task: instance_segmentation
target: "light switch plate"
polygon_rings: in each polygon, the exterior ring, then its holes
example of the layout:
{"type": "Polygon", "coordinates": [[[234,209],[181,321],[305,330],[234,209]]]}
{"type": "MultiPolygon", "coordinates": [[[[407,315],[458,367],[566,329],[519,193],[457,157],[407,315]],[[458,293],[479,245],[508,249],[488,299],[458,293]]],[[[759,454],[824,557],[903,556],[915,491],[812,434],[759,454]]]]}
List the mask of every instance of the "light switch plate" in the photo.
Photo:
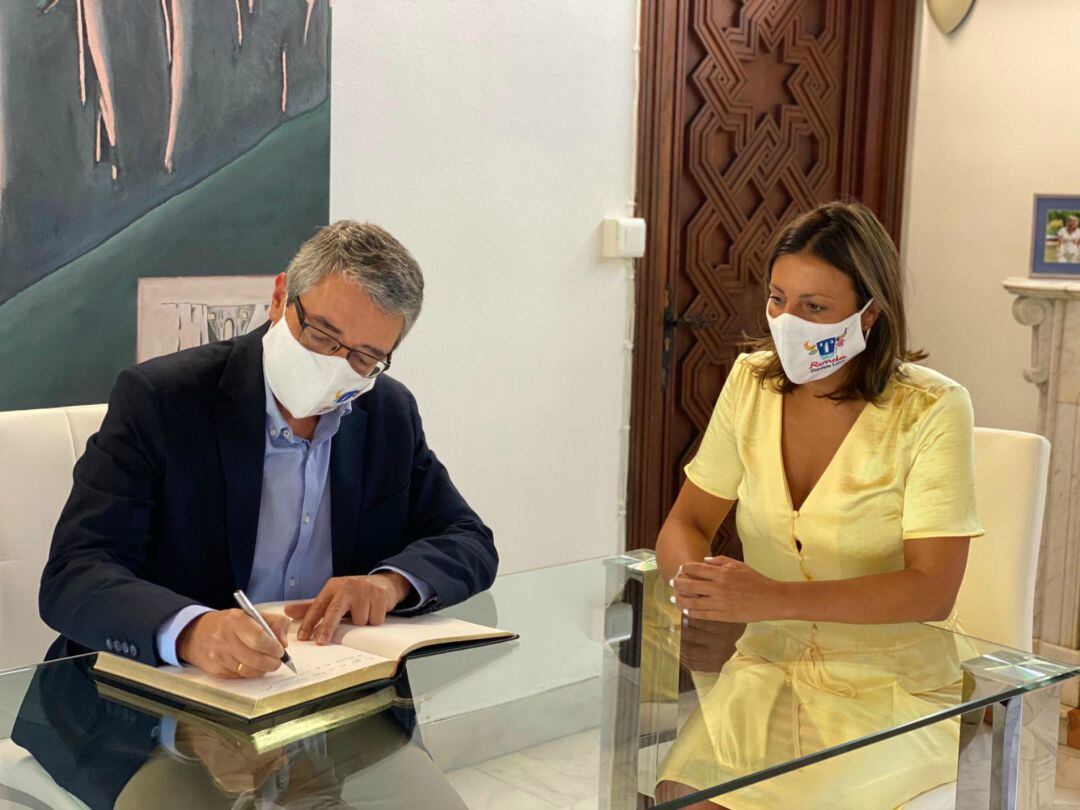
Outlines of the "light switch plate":
{"type": "Polygon", "coordinates": [[[639,258],[644,256],[646,243],[646,221],[641,218],[606,218],[603,222],[603,244],[602,253],[605,258],[639,258]]]}

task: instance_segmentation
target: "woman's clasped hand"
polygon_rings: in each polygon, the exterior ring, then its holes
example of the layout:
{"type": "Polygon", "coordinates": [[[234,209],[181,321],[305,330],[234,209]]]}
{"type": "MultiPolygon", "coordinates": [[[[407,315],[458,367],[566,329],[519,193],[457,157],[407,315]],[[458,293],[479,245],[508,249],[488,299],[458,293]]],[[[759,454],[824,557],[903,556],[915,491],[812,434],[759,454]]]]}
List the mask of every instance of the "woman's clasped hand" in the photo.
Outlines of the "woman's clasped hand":
{"type": "Polygon", "coordinates": [[[681,565],[676,575],[670,582],[674,590],[671,600],[687,618],[704,620],[741,623],[782,619],[785,583],[765,577],[745,563],[726,556],[706,557],[704,562],[692,562],[681,565]]]}

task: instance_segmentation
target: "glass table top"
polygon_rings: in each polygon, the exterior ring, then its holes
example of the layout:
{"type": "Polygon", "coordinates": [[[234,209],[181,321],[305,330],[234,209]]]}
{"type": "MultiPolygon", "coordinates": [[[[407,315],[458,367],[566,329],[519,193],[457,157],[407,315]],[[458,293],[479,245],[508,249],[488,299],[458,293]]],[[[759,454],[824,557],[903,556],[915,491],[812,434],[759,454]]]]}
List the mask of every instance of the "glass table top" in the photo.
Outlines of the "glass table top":
{"type": "Polygon", "coordinates": [[[806,782],[831,784],[871,768],[892,791],[919,793],[955,778],[957,753],[988,706],[1059,683],[1080,671],[934,625],[867,626],[771,621],[746,626],[682,621],[648,553],[632,554],[501,576],[490,591],[442,613],[517,632],[517,641],[410,660],[396,686],[346,698],[338,705],[250,726],[227,723],[192,706],[164,704],[93,679],[90,655],[0,672],[0,806],[30,807],[395,807],[406,803],[439,808],[592,808],[679,807],[739,790],[759,797],[806,782]]]}

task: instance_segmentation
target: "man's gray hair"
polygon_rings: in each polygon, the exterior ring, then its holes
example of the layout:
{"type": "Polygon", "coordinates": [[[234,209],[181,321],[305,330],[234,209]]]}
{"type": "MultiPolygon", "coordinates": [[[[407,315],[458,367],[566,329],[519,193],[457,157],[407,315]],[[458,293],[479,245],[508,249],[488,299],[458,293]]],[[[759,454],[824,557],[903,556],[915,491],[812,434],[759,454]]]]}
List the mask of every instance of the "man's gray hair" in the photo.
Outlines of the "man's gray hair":
{"type": "Polygon", "coordinates": [[[377,225],[349,220],[341,220],[322,228],[300,247],[286,269],[286,292],[290,301],[304,294],[330,274],[336,272],[365,290],[379,309],[386,314],[401,314],[404,318],[402,338],[408,333],[418,317],[422,307],[424,280],[418,263],[405,247],[387,231],[377,225]]]}

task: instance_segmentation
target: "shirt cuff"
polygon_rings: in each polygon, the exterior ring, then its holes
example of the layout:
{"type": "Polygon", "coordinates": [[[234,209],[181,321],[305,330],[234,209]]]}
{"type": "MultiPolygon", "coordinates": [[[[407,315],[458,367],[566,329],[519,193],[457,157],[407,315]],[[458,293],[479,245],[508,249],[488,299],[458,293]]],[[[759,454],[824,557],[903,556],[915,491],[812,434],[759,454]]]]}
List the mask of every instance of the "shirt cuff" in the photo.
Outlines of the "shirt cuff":
{"type": "Polygon", "coordinates": [[[182,631],[197,617],[213,610],[201,605],[189,605],[176,613],[162,624],[156,635],[156,643],[158,655],[163,661],[174,666],[181,665],[176,652],[176,642],[182,631]]]}
{"type": "Polygon", "coordinates": [[[175,741],[177,726],[176,718],[166,715],[162,715],[159,721],[159,744],[171,754],[179,756],[175,741]]]}
{"type": "Polygon", "coordinates": [[[387,571],[397,573],[402,576],[410,583],[416,596],[412,599],[407,598],[403,603],[395,608],[393,612],[409,612],[417,610],[427,605],[433,597],[432,589],[425,581],[395,566],[381,566],[370,572],[373,574],[387,571]]]}

